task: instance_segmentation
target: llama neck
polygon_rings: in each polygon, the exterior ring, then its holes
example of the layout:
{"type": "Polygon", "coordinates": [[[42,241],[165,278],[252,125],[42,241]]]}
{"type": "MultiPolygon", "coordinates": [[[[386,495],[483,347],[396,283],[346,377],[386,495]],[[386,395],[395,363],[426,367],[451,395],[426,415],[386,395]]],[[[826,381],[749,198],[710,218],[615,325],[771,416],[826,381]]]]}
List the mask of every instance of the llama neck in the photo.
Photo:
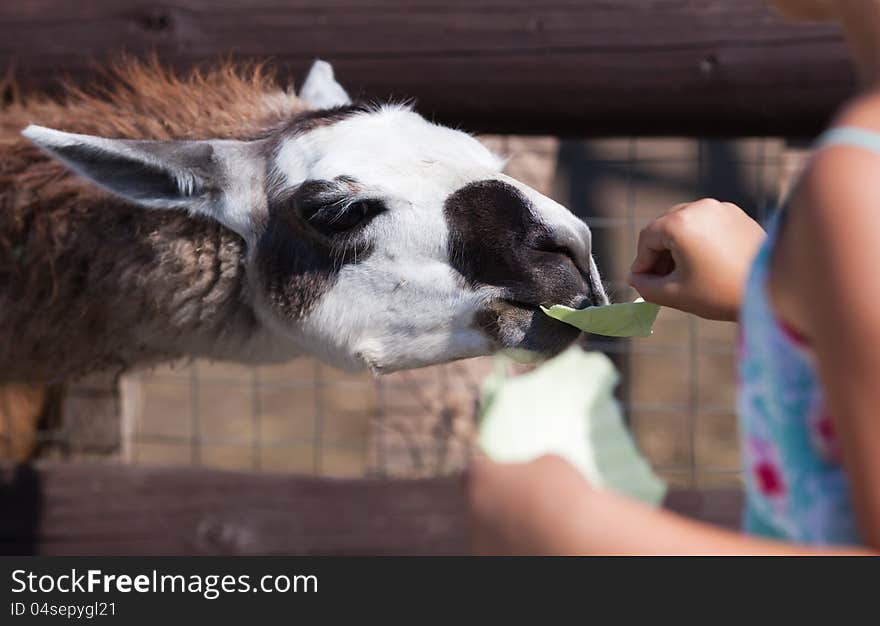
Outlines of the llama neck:
{"type": "Polygon", "coordinates": [[[157,253],[153,262],[144,266],[145,276],[137,286],[157,306],[153,312],[141,316],[134,326],[138,329],[138,338],[161,353],[172,356],[203,357],[249,363],[260,363],[290,358],[293,351],[271,333],[260,321],[254,310],[253,284],[247,271],[245,243],[235,234],[215,223],[181,214],[161,214],[163,227],[154,232],[150,244],[157,253]]]}
{"type": "Polygon", "coordinates": [[[41,205],[25,214],[0,216],[0,238],[15,242],[6,255],[1,247],[0,271],[12,266],[0,290],[0,371],[6,380],[55,380],[96,370],[115,369],[183,357],[205,357],[255,362],[282,358],[260,323],[253,311],[245,268],[245,246],[240,238],[217,224],[175,212],[152,212],[107,199],[94,202],[41,205]]]}
{"type": "Polygon", "coordinates": [[[249,360],[250,343],[260,334],[260,326],[249,303],[249,290],[244,261],[244,244],[234,235],[214,224],[203,223],[201,228],[180,237],[173,229],[166,229],[155,243],[161,251],[156,256],[156,263],[146,266],[146,275],[139,285],[155,308],[145,312],[134,325],[139,339],[159,352],[175,356],[234,359],[241,355],[243,360],[249,360]]]}

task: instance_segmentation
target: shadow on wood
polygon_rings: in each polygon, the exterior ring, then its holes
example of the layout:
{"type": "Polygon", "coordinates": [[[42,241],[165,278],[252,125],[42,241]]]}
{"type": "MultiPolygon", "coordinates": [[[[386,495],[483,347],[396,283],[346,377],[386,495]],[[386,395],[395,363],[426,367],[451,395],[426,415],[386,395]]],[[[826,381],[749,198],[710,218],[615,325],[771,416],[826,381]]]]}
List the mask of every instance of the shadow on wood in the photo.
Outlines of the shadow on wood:
{"type": "MultiPolygon", "coordinates": [[[[0,472],[0,554],[101,555],[375,555],[396,554],[419,555],[468,554],[469,545],[463,480],[461,476],[413,480],[335,479],[305,476],[241,473],[189,468],[159,468],[91,463],[48,463],[35,466],[5,466],[0,472]]],[[[671,509],[733,528],[738,525],[741,497],[737,492],[672,492],[667,500],[671,509]]]]}

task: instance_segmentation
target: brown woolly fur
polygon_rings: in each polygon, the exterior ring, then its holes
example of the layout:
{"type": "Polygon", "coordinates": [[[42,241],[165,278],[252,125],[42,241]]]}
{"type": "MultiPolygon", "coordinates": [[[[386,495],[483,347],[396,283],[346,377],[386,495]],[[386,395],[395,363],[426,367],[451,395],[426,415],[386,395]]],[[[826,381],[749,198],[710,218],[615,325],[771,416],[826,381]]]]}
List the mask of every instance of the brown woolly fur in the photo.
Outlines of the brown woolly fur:
{"type": "Polygon", "coordinates": [[[306,109],[301,102],[278,86],[273,75],[260,64],[242,68],[224,62],[215,69],[178,76],[154,62],[122,61],[97,86],[85,88],[69,85],[60,100],[39,96],[18,99],[0,110],[0,380],[52,380],[92,370],[187,354],[196,336],[221,344],[233,328],[237,337],[255,325],[251,309],[244,303],[243,243],[236,235],[214,223],[176,212],[148,211],[115,199],[73,174],[19,135],[31,123],[67,131],[115,138],[158,139],[255,138],[287,124],[306,109]]]}

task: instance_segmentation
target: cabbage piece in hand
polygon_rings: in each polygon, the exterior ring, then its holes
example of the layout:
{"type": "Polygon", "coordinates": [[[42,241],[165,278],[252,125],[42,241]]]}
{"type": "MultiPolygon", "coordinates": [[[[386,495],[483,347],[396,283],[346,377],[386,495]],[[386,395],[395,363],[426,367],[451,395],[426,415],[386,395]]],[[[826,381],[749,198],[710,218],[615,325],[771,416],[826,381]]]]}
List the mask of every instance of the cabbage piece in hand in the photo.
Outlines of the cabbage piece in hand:
{"type": "Polygon", "coordinates": [[[613,394],[619,375],[609,359],[602,353],[585,351],[576,345],[529,373],[514,377],[507,376],[507,358],[496,356],[494,372],[483,381],[479,426],[479,444],[487,456],[499,462],[525,462],[549,453],[560,455],[574,465],[593,486],[610,489],[655,505],[661,503],[667,486],[653,471],[638,449],[624,423],[621,409],[613,394]]]}

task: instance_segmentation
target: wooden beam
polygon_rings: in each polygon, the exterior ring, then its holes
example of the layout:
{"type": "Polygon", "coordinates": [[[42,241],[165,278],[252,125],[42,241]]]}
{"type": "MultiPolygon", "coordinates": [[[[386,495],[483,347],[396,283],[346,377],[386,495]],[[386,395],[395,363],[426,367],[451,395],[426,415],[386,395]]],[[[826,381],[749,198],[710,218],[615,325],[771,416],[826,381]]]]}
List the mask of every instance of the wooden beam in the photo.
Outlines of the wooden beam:
{"type": "Polygon", "coordinates": [[[462,552],[467,544],[461,480],[444,478],[407,481],[341,480],[313,477],[227,472],[193,468],[159,468],[81,463],[57,463],[6,470],[2,480],[4,494],[0,498],[0,553],[8,554],[23,545],[24,551],[57,555],[160,554],[164,555],[247,554],[445,554],[462,552]]]}
{"type": "MultiPolygon", "coordinates": [[[[0,554],[97,555],[215,555],[450,554],[469,553],[467,518],[462,476],[406,480],[345,480],[304,476],[230,472],[193,468],[154,468],[126,465],[54,462],[31,466],[0,466],[0,554]]],[[[741,496],[735,491],[688,492],[675,491],[667,498],[670,509],[730,527],[738,526],[741,496]]]]}
{"type": "Polygon", "coordinates": [[[313,58],[322,57],[335,63],[338,77],[356,94],[372,97],[416,98],[421,111],[441,121],[480,131],[596,136],[649,134],[722,135],[809,135],[817,131],[854,87],[853,77],[839,31],[824,25],[786,24],[760,0],[614,0],[443,0],[167,0],[157,3],[134,0],[23,0],[0,3],[0,68],[11,67],[26,89],[56,87],[60,75],[82,80],[98,65],[124,51],[141,56],[154,49],[162,60],[179,67],[224,56],[273,58],[286,77],[300,79],[313,58]]]}

